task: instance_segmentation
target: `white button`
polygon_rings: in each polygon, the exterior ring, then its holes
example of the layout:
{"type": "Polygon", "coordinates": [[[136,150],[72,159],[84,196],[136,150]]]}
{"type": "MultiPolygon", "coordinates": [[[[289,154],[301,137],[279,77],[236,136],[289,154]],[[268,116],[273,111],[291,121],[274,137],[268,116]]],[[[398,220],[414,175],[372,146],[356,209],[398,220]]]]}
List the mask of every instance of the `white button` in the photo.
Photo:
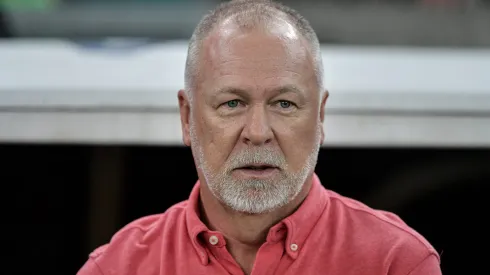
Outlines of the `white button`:
{"type": "Polygon", "coordinates": [[[293,244],[290,245],[290,249],[293,251],[297,251],[298,247],[298,245],[293,243],[293,244]]]}
{"type": "Polygon", "coordinates": [[[213,237],[212,235],[209,239],[209,241],[212,245],[216,245],[217,244],[219,240],[218,241],[218,237],[217,237],[213,235],[213,237]]]}

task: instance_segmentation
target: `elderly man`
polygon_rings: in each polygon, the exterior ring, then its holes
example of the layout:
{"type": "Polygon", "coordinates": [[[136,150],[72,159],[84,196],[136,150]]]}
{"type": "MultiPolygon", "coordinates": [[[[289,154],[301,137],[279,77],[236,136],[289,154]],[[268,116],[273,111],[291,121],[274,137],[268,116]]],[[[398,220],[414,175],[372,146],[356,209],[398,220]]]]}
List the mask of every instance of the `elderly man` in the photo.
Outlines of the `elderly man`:
{"type": "Polygon", "coordinates": [[[116,234],[109,243],[95,250],[78,274],[118,275],[239,274],[247,274],[412,275],[441,274],[438,254],[426,240],[393,214],[372,209],[363,204],[325,189],[314,172],[320,146],[324,138],[323,126],[324,110],[328,94],[323,88],[323,71],[318,39],[307,21],[292,9],[270,1],[232,1],[221,5],[200,21],[190,41],[185,74],[185,88],[178,93],[184,144],[192,148],[199,179],[187,200],[168,209],[165,213],[142,218],[128,225],[116,234]]]}

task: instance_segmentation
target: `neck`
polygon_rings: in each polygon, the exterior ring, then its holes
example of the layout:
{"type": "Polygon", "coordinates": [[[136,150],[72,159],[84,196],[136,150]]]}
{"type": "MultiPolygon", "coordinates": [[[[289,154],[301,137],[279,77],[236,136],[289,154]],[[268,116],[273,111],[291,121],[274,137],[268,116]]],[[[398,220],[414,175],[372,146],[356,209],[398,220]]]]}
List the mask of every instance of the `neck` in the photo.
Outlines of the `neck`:
{"type": "Polygon", "coordinates": [[[250,214],[237,212],[224,205],[216,199],[209,189],[206,184],[201,184],[200,192],[201,214],[202,221],[207,225],[210,230],[217,231],[223,234],[227,242],[227,248],[232,255],[245,270],[247,263],[240,263],[240,258],[244,262],[251,262],[252,266],[257,251],[265,241],[270,228],[281,220],[290,215],[298,208],[306,197],[313,181],[309,176],[301,191],[294,200],[285,206],[267,213],[261,214],[250,214]]]}

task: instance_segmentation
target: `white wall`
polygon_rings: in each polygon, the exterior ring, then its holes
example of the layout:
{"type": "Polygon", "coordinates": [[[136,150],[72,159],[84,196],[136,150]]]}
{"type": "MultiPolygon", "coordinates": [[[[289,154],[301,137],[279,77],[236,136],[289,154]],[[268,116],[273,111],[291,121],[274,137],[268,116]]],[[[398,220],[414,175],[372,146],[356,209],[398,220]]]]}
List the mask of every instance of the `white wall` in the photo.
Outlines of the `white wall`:
{"type": "MultiPolygon", "coordinates": [[[[177,109],[176,91],[183,87],[183,75],[187,44],[182,41],[158,44],[147,44],[142,41],[107,40],[105,45],[82,45],[56,40],[0,40],[0,141],[79,142],[180,144],[180,132],[177,109]]],[[[401,146],[490,146],[490,50],[425,49],[419,48],[339,47],[324,46],[323,51],[325,70],[325,83],[331,94],[327,107],[327,144],[333,145],[363,146],[378,145],[401,146]]]]}

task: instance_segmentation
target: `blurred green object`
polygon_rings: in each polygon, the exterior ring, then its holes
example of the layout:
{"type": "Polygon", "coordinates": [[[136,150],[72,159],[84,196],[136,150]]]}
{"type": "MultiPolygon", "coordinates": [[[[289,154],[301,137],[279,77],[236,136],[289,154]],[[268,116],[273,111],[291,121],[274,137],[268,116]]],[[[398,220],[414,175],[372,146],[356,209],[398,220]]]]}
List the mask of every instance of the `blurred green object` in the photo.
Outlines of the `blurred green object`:
{"type": "Polygon", "coordinates": [[[52,9],[58,5],[61,0],[0,0],[0,6],[8,10],[19,11],[28,10],[26,11],[39,10],[48,10],[52,9]]]}
{"type": "Polygon", "coordinates": [[[100,4],[116,4],[120,3],[125,4],[131,3],[129,4],[136,4],[143,3],[141,4],[150,3],[172,3],[193,2],[197,3],[200,2],[216,2],[216,0],[57,0],[60,2],[67,4],[75,3],[80,4],[88,3],[93,4],[95,3],[100,4]]]}

